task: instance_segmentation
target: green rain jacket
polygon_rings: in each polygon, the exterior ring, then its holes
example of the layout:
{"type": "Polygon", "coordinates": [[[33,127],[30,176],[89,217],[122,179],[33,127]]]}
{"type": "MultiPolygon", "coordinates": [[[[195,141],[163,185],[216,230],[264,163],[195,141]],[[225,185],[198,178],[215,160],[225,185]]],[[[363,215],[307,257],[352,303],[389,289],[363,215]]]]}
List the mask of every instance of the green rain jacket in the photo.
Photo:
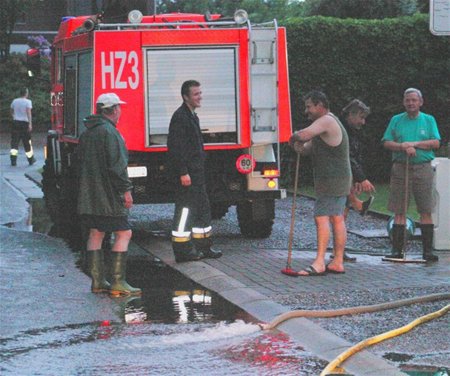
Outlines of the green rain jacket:
{"type": "Polygon", "coordinates": [[[123,138],[111,121],[100,115],[91,115],[84,120],[87,130],[82,133],[77,151],[79,166],[79,188],[77,210],[79,215],[123,216],[128,214],[128,210],[124,206],[124,192],[132,190],[132,184],[128,176],[127,168],[128,160],[128,152],[123,138]]]}

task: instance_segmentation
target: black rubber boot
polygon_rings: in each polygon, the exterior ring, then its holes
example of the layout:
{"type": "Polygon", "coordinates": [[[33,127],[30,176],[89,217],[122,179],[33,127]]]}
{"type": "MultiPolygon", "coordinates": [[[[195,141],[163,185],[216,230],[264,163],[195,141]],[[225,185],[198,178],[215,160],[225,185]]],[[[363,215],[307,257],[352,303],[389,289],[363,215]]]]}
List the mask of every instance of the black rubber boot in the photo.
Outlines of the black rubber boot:
{"type": "Polygon", "coordinates": [[[127,296],[134,296],[141,295],[142,293],[141,289],[130,286],[126,281],[127,252],[111,252],[111,283],[110,294],[112,297],[127,296]]]}
{"type": "Polygon", "coordinates": [[[405,230],[405,225],[394,224],[393,226],[392,233],[392,254],[387,256],[388,258],[403,259],[404,257],[404,252],[405,230]]]}
{"type": "Polygon", "coordinates": [[[183,242],[178,242],[172,241],[172,246],[176,262],[179,263],[193,261],[197,261],[204,258],[204,254],[200,251],[195,249],[191,241],[183,242]]]}
{"type": "Polygon", "coordinates": [[[106,281],[105,276],[104,258],[104,254],[103,250],[95,250],[93,251],[89,250],[85,252],[87,253],[88,272],[92,279],[91,290],[94,293],[100,293],[109,292],[110,288],[110,284],[106,281]]]}
{"type": "Polygon", "coordinates": [[[34,164],[36,161],[35,157],[33,156],[29,158],[27,158],[27,159],[30,166],[34,164]]]}
{"type": "Polygon", "coordinates": [[[439,260],[438,256],[433,254],[433,247],[434,225],[432,224],[421,224],[422,243],[423,249],[423,259],[430,262],[435,262],[439,260]]]}
{"type": "Polygon", "coordinates": [[[17,166],[17,156],[10,155],[11,165],[12,166],[17,166]]]}
{"type": "Polygon", "coordinates": [[[205,237],[207,238],[193,238],[193,242],[197,250],[201,251],[203,254],[205,258],[219,258],[222,256],[222,252],[220,250],[216,250],[212,248],[212,241],[210,237],[205,237]]]}

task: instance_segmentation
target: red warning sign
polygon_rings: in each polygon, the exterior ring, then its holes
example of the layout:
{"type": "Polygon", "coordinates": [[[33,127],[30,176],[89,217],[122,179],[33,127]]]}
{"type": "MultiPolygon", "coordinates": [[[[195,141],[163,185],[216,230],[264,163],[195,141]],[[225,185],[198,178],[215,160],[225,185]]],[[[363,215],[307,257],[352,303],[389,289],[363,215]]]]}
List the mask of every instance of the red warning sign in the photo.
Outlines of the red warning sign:
{"type": "Polygon", "coordinates": [[[251,173],[254,169],[256,165],[256,162],[250,154],[243,154],[238,157],[236,161],[236,167],[239,172],[243,174],[247,174],[251,173]]]}

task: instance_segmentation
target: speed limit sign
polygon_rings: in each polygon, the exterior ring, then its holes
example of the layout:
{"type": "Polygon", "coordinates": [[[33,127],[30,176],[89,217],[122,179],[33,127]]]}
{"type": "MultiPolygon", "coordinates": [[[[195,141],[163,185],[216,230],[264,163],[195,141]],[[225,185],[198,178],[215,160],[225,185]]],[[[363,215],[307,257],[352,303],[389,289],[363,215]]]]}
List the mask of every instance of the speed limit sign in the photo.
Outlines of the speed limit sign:
{"type": "Polygon", "coordinates": [[[254,169],[256,165],[256,162],[253,157],[249,154],[243,154],[238,157],[236,161],[236,167],[239,172],[243,174],[247,174],[251,173],[254,169]]]}

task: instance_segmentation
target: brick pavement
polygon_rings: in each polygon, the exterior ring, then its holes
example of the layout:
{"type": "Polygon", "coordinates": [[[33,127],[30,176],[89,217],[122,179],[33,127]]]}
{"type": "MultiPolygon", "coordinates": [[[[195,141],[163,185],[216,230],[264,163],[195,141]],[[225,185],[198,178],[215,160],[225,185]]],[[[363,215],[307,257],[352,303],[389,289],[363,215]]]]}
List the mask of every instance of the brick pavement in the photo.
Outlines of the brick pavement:
{"type": "MultiPolygon", "coordinates": [[[[222,247],[224,251],[224,256],[216,260],[209,260],[205,262],[254,289],[270,297],[274,297],[278,294],[286,294],[296,292],[311,292],[338,291],[344,289],[354,288],[368,290],[372,289],[412,287],[422,287],[444,285],[450,286],[450,252],[439,252],[440,262],[431,264],[404,264],[381,261],[381,256],[358,255],[358,262],[345,264],[347,274],[339,275],[329,274],[323,277],[289,277],[280,272],[286,266],[287,250],[281,250],[247,249],[243,251],[222,247]]],[[[293,251],[292,258],[292,268],[298,270],[311,264],[316,253],[310,249],[300,251],[293,251]]]]}

